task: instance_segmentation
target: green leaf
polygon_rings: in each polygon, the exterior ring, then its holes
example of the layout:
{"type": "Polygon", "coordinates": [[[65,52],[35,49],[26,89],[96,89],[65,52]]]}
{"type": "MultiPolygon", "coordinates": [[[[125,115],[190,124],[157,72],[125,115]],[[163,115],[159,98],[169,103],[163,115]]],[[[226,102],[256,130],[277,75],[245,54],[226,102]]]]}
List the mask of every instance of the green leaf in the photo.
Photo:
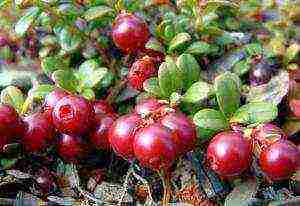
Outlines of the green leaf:
{"type": "Polygon", "coordinates": [[[5,158],[1,158],[0,161],[3,169],[8,169],[15,165],[15,164],[18,160],[18,158],[10,159],[5,158]]]}
{"type": "Polygon", "coordinates": [[[247,181],[242,183],[234,188],[233,190],[226,198],[224,206],[230,206],[235,205],[244,206],[248,206],[250,201],[253,199],[257,191],[258,187],[257,183],[255,179],[250,179],[247,181]]]}
{"type": "Polygon", "coordinates": [[[32,98],[36,99],[40,99],[40,100],[44,99],[46,95],[47,95],[55,89],[55,86],[54,85],[44,84],[40,84],[42,85],[38,85],[34,87],[30,90],[29,89],[28,96],[34,97],[32,98]]]}
{"type": "Polygon", "coordinates": [[[144,81],[143,86],[145,91],[158,97],[162,96],[160,87],[159,86],[159,82],[157,77],[153,77],[151,78],[150,78],[144,81]]]}
{"type": "Polygon", "coordinates": [[[182,89],[183,83],[183,79],[182,75],[181,70],[178,69],[174,61],[171,57],[166,57],[166,61],[161,64],[159,68],[158,75],[158,77],[159,85],[164,96],[169,97],[172,92],[175,92],[182,89]]]}
{"type": "Polygon", "coordinates": [[[205,139],[212,137],[215,134],[221,131],[225,130],[229,128],[229,123],[221,112],[213,109],[204,109],[199,111],[194,115],[193,120],[197,128],[197,132],[199,137],[205,139]]]}
{"type": "Polygon", "coordinates": [[[251,68],[251,62],[250,64],[251,58],[247,58],[247,59],[242,60],[236,63],[233,68],[233,72],[239,76],[241,76],[247,73],[251,68]]]}
{"type": "Polygon", "coordinates": [[[211,45],[203,41],[198,41],[193,43],[187,48],[186,52],[191,54],[194,55],[201,55],[214,54],[218,52],[219,48],[217,46],[213,45],[211,45]]]}
{"type": "Polygon", "coordinates": [[[23,36],[29,28],[32,25],[39,14],[40,13],[40,9],[37,7],[32,7],[27,10],[26,11],[25,13],[19,20],[16,24],[15,27],[15,31],[18,36],[23,36]]]}
{"type": "Polygon", "coordinates": [[[210,96],[213,91],[213,86],[205,82],[200,81],[195,83],[187,90],[187,91],[184,95],[182,101],[190,103],[196,103],[201,102],[201,101],[206,99],[210,96]]]}
{"type": "Polygon", "coordinates": [[[214,87],[216,94],[217,99],[220,109],[224,114],[225,116],[230,117],[231,117],[234,112],[239,108],[240,102],[240,84],[238,76],[232,73],[228,72],[225,73],[220,75],[215,79],[214,87]]]}
{"type": "Polygon", "coordinates": [[[252,102],[245,105],[244,105],[238,109],[230,120],[230,122],[245,124],[252,124],[269,122],[273,120],[277,117],[278,111],[277,107],[274,104],[266,102],[252,102]]]}
{"type": "Polygon", "coordinates": [[[17,87],[11,86],[9,86],[7,87],[1,91],[1,103],[8,104],[12,106],[19,112],[21,112],[22,108],[22,106],[25,100],[21,90],[20,91],[17,87]]]}
{"type": "Polygon", "coordinates": [[[183,87],[184,89],[188,89],[193,83],[199,80],[200,74],[200,67],[198,63],[194,57],[190,54],[181,54],[177,59],[176,64],[178,68],[179,69],[180,69],[183,76],[183,87]]]}
{"type": "Polygon", "coordinates": [[[90,88],[85,88],[81,93],[82,96],[89,100],[94,100],[95,99],[95,95],[94,91],[90,88]]]}
{"type": "Polygon", "coordinates": [[[146,43],[145,48],[153,50],[159,52],[164,53],[165,51],[165,50],[163,46],[158,40],[154,38],[150,38],[148,42],[146,43]]]}
{"type": "Polygon", "coordinates": [[[287,64],[294,60],[296,60],[300,58],[300,44],[296,43],[291,44],[289,47],[288,47],[284,56],[284,63],[287,64]]]}
{"type": "Polygon", "coordinates": [[[112,14],[114,11],[113,9],[107,6],[101,5],[103,6],[98,6],[89,8],[83,15],[86,20],[89,21],[96,19],[98,19],[105,16],[112,14]]]}
{"type": "MultiPolygon", "coordinates": [[[[67,26],[64,27],[58,27],[54,29],[54,31],[57,36],[61,47],[63,51],[62,52],[71,52],[79,48],[80,45],[82,41],[82,39],[78,32],[79,31],[73,30],[75,29],[67,26]]],[[[65,53],[61,53],[63,54],[65,53]]]]}
{"type": "Polygon", "coordinates": [[[74,93],[76,92],[76,89],[78,85],[78,81],[75,76],[73,72],[74,71],[68,70],[56,70],[56,71],[52,73],[52,78],[55,83],[57,86],[67,90],[74,93]]]}
{"type": "Polygon", "coordinates": [[[248,93],[246,97],[248,102],[266,102],[271,103],[277,106],[288,93],[289,89],[290,81],[288,72],[284,70],[281,70],[278,75],[275,76],[266,84],[250,87],[249,93],[248,93]]]}
{"type": "Polygon", "coordinates": [[[55,56],[51,56],[49,57],[45,57],[41,62],[41,66],[43,70],[47,75],[51,75],[54,71],[59,70],[65,70],[69,68],[69,61],[68,59],[64,59],[61,57],[55,56]]]}
{"type": "Polygon", "coordinates": [[[257,43],[253,43],[245,45],[244,50],[245,48],[245,53],[246,51],[247,55],[251,57],[252,56],[258,55],[263,53],[263,48],[261,44],[257,43]]]}
{"type": "Polygon", "coordinates": [[[97,60],[98,59],[92,59],[86,61],[80,65],[78,72],[75,73],[76,76],[79,81],[81,89],[82,88],[91,88],[96,86],[105,76],[108,72],[107,68],[101,67],[97,60]]]}
{"type": "Polygon", "coordinates": [[[175,50],[179,50],[181,49],[186,45],[192,40],[191,36],[187,33],[180,33],[176,35],[171,41],[169,45],[169,52],[173,52],[175,50]]]}

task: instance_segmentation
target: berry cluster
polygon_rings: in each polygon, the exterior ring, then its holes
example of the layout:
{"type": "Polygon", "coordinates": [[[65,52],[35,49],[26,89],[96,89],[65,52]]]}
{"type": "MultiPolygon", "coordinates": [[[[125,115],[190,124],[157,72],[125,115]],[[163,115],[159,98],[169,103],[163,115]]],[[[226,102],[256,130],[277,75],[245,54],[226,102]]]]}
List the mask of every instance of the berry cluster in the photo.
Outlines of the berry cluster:
{"type": "Polygon", "coordinates": [[[231,178],[241,174],[243,172],[249,168],[253,152],[258,158],[262,171],[273,181],[278,181],[290,178],[300,164],[299,158],[300,154],[299,149],[291,142],[287,140],[287,137],[281,129],[273,124],[267,123],[259,126],[252,131],[250,139],[244,137],[243,132],[235,132],[231,131],[227,132],[222,132],[216,135],[209,144],[207,151],[207,155],[211,168],[222,177],[227,178],[231,178]]]}
{"type": "Polygon", "coordinates": [[[170,108],[163,102],[153,99],[147,99],[137,104],[133,113],[122,116],[117,119],[109,131],[109,140],[115,152],[119,155],[126,159],[131,160],[134,158],[138,159],[141,164],[154,170],[158,171],[162,169],[165,170],[169,168],[177,157],[191,150],[195,147],[196,139],[196,132],[194,124],[185,115],[170,108]]]}

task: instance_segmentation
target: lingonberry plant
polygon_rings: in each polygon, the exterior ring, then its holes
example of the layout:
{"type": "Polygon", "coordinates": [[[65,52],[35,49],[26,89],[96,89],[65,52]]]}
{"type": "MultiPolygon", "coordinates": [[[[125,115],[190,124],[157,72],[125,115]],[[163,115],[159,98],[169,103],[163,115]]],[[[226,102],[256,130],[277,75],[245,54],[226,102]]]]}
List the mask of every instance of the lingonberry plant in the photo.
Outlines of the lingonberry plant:
{"type": "Polygon", "coordinates": [[[299,179],[299,116],[300,112],[299,28],[299,4],[295,1],[233,1],[155,0],[47,1],[0,1],[0,172],[0,191],[1,203],[9,205],[21,202],[48,205],[64,204],[73,205],[142,205],[168,205],[172,203],[199,205],[224,205],[261,204],[270,201],[276,205],[278,198],[286,204],[297,202],[299,179]]]}

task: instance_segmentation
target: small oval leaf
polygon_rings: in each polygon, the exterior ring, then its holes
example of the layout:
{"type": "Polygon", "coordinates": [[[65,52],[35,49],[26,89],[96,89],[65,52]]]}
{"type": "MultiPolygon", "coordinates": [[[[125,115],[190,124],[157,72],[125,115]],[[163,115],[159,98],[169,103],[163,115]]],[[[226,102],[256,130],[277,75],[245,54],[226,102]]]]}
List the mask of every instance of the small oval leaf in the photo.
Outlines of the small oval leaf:
{"type": "Polygon", "coordinates": [[[159,82],[157,77],[154,77],[150,78],[144,81],[143,84],[144,90],[149,93],[158,97],[162,96],[161,91],[159,86],[159,82]]]}
{"type": "Polygon", "coordinates": [[[148,42],[146,43],[145,48],[153,50],[159,52],[164,53],[165,51],[163,46],[158,40],[154,38],[150,38],[148,42]]]}
{"type": "Polygon", "coordinates": [[[206,139],[211,137],[218,132],[229,128],[229,123],[221,112],[213,109],[204,109],[199,111],[194,115],[193,120],[197,128],[198,136],[202,139],[206,139]]]}
{"type": "Polygon", "coordinates": [[[74,93],[75,92],[78,85],[78,81],[72,71],[68,70],[56,70],[56,71],[52,73],[52,78],[55,83],[57,86],[67,90],[74,93]]]}
{"type": "Polygon", "coordinates": [[[51,56],[49,57],[45,57],[41,62],[41,66],[43,70],[47,75],[51,75],[51,73],[57,70],[64,70],[68,69],[69,62],[67,58],[67,60],[57,56],[51,56]]]}
{"type": "Polygon", "coordinates": [[[230,122],[236,123],[247,124],[253,124],[260,123],[269,122],[273,120],[277,117],[278,111],[277,106],[271,103],[265,102],[254,102],[244,105],[238,109],[230,120],[230,122]]]}
{"type": "Polygon", "coordinates": [[[191,37],[188,33],[180,33],[176,35],[171,41],[169,45],[170,45],[169,48],[169,52],[173,52],[175,50],[179,50],[183,48],[186,44],[190,42],[192,38],[191,37]]]}
{"type": "Polygon", "coordinates": [[[11,86],[9,86],[7,87],[1,91],[1,103],[8,104],[12,106],[20,113],[22,109],[23,104],[25,100],[21,90],[20,91],[17,87],[11,86]]]}
{"type": "Polygon", "coordinates": [[[177,59],[176,64],[179,69],[180,69],[183,76],[183,85],[184,89],[188,89],[193,83],[199,80],[200,72],[200,67],[198,63],[194,57],[190,54],[181,54],[177,59]]]}
{"type": "Polygon", "coordinates": [[[15,29],[16,34],[19,36],[23,36],[29,28],[33,23],[39,14],[40,13],[40,9],[37,7],[32,7],[27,10],[26,11],[25,13],[19,20],[16,24],[14,29],[15,29]]]}
{"type": "Polygon", "coordinates": [[[55,86],[54,85],[44,84],[40,84],[42,85],[38,85],[34,87],[30,90],[29,89],[28,96],[34,97],[32,98],[36,99],[40,99],[40,100],[44,99],[46,95],[47,95],[55,89],[55,86]]]}
{"type": "Polygon", "coordinates": [[[102,5],[100,6],[92,7],[87,10],[83,15],[86,20],[89,21],[96,19],[98,19],[105,16],[112,14],[114,11],[113,9],[107,6],[102,5]]]}
{"type": "Polygon", "coordinates": [[[186,52],[191,54],[194,55],[203,55],[214,54],[218,52],[219,48],[217,46],[213,45],[211,45],[203,41],[198,41],[193,43],[187,48],[186,52]]]}
{"type": "Polygon", "coordinates": [[[159,68],[158,75],[159,85],[162,91],[163,95],[164,95],[167,97],[169,97],[172,92],[175,92],[182,89],[183,81],[181,70],[178,69],[174,61],[171,57],[166,57],[166,61],[161,64],[159,68]]]}
{"type": "Polygon", "coordinates": [[[240,81],[238,76],[232,73],[228,72],[225,73],[220,75],[215,79],[214,87],[216,94],[217,99],[220,109],[224,114],[225,116],[230,117],[231,117],[234,112],[239,108],[240,102],[240,81]]]}
{"type": "Polygon", "coordinates": [[[205,82],[200,81],[195,83],[187,90],[187,91],[183,97],[182,101],[190,103],[197,103],[208,98],[211,94],[213,90],[213,86],[205,82]]]}

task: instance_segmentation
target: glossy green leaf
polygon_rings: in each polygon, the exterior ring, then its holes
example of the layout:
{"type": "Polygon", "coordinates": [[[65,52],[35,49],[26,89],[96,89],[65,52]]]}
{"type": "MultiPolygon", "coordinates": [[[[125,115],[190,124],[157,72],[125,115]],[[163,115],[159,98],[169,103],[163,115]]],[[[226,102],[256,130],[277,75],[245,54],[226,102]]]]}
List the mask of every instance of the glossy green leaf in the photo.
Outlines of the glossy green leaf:
{"type": "Polygon", "coordinates": [[[159,68],[158,75],[158,77],[159,85],[164,96],[170,97],[168,96],[173,92],[175,92],[182,89],[183,85],[183,75],[181,71],[176,65],[174,61],[171,57],[166,57],[166,61],[161,64],[159,68]]]}
{"type": "Polygon", "coordinates": [[[184,89],[188,89],[193,83],[199,80],[200,74],[200,69],[201,69],[198,63],[194,57],[190,54],[181,54],[177,59],[176,64],[177,66],[181,71],[183,79],[183,87],[184,89]]]}
{"type": "MultiPolygon", "coordinates": [[[[56,34],[59,41],[61,47],[63,51],[62,52],[71,52],[77,49],[80,45],[82,41],[82,39],[78,32],[79,31],[73,30],[75,29],[67,26],[63,27],[58,27],[54,29],[55,33],[56,34]]],[[[63,54],[65,53],[61,53],[63,54]]]]}
{"type": "Polygon", "coordinates": [[[9,86],[7,87],[1,91],[1,103],[8,104],[12,106],[19,112],[21,112],[22,107],[25,100],[23,94],[21,90],[20,91],[17,87],[11,86],[9,86]]]}
{"type": "Polygon", "coordinates": [[[79,71],[75,73],[76,76],[79,81],[81,89],[82,88],[91,88],[96,86],[105,76],[108,72],[109,71],[105,68],[100,66],[99,61],[98,63],[97,59],[90,59],[92,60],[88,60],[81,64],[78,70],[79,71]]]}
{"type": "Polygon", "coordinates": [[[231,117],[234,112],[239,108],[240,102],[240,95],[241,97],[240,90],[240,84],[238,76],[232,73],[228,72],[225,73],[220,75],[215,79],[214,87],[216,94],[216,95],[220,110],[224,113],[225,116],[230,117],[231,117]]]}
{"type": "Polygon", "coordinates": [[[193,43],[187,48],[186,52],[191,54],[194,55],[199,55],[216,54],[218,52],[219,48],[217,46],[209,44],[203,41],[198,41],[193,43]]]}
{"type": "Polygon", "coordinates": [[[42,85],[38,85],[34,87],[30,90],[29,89],[28,96],[34,97],[32,98],[36,99],[40,99],[40,100],[44,99],[46,95],[47,95],[55,89],[55,86],[54,85],[46,84],[40,84],[42,85]]]}
{"type": "Polygon", "coordinates": [[[169,51],[172,52],[175,50],[179,50],[186,45],[192,40],[191,36],[187,33],[180,33],[176,35],[171,41],[169,45],[169,51]]]}
{"type": "Polygon", "coordinates": [[[37,7],[32,7],[27,10],[26,11],[25,13],[19,20],[16,24],[15,27],[15,31],[18,36],[23,36],[30,27],[32,25],[39,14],[40,13],[40,9],[37,7]]]}
{"type": "Polygon", "coordinates": [[[150,78],[145,81],[144,80],[143,87],[145,91],[158,97],[162,96],[160,87],[159,86],[159,82],[157,77],[154,77],[150,78]]]}
{"type": "Polygon", "coordinates": [[[234,188],[233,190],[226,198],[224,206],[230,206],[235,205],[244,206],[248,206],[250,201],[253,199],[258,189],[258,185],[255,179],[250,179],[247,181],[242,183],[234,188]]]}
{"type": "Polygon", "coordinates": [[[52,78],[55,83],[57,86],[67,90],[74,93],[76,90],[78,85],[78,81],[75,76],[73,72],[74,71],[68,70],[56,70],[56,71],[52,73],[52,78]]]}
{"type": "Polygon", "coordinates": [[[288,47],[284,56],[284,63],[287,64],[292,61],[295,60],[300,59],[300,45],[299,43],[295,43],[293,44],[292,44],[288,47]]]}
{"type": "Polygon", "coordinates": [[[59,70],[65,70],[69,68],[69,63],[68,59],[63,58],[61,57],[55,56],[51,56],[49,57],[45,57],[41,62],[41,66],[46,75],[51,75],[54,71],[59,70]]]}
{"type": "Polygon", "coordinates": [[[82,96],[89,100],[95,100],[95,95],[94,91],[90,88],[85,88],[81,93],[82,96]]]}
{"type": "Polygon", "coordinates": [[[114,11],[113,9],[107,6],[102,5],[102,6],[91,7],[86,11],[85,12],[83,15],[86,20],[89,21],[96,19],[98,19],[105,16],[112,14],[114,11]]]}
{"type": "Polygon", "coordinates": [[[145,48],[153,50],[159,52],[164,53],[165,50],[163,46],[158,40],[154,38],[150,38],[148,42],[146,43],[145,48]]]}
{"type": "Polygon", "coordinates": [[[213,109],[204,109],[199,111],[194,115],[193,120],[196,126],[198,135],[201,138],[206,139],[211,137],[215,134],[221,131],[225,130],[229,128],[229,123],[221,112],[213,109]]]}
{"type": "Polygon", "coordinates": [[[210,96],[213,91],[213,86],[205,82],[200,81],[195,83],[187,90],[182,99],[182,101],[190,103],[197,103],[202,101],[206,99],[210,96]]]}
{"type": "Polygon", "coordinates": [[[236,63],[233,68],[233,72],[239,76],[241,76],[247,73],[251,68],[251,58],[247,58],[247,59],[242,60],[236,63]]]}
{"type": "Polygon", "coordinates": [[[265,102],[254,102],[244,105],[238,109],[230,120],[230,122],[245,124],[253,124],[260,123],[269,122],[273,120],[277,117],[278,113],[278,111],[277,106],[271,103],[265,102]]]}

